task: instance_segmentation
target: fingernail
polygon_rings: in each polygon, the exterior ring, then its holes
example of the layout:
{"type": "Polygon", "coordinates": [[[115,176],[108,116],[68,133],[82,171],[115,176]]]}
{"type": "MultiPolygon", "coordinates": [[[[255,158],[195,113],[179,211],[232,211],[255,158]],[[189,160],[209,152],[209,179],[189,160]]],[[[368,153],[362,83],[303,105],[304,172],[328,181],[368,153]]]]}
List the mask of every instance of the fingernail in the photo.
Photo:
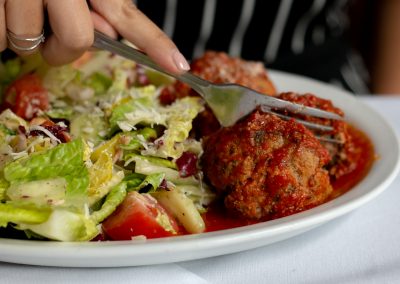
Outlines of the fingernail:
{"type": "Polygon", "coordinates": [[[177,68],[182,71],[186,71],[190,70],[190,67],[188,63],[182,54],[181,54],[177,49],[173,54],[172,58],[177,68]]]}

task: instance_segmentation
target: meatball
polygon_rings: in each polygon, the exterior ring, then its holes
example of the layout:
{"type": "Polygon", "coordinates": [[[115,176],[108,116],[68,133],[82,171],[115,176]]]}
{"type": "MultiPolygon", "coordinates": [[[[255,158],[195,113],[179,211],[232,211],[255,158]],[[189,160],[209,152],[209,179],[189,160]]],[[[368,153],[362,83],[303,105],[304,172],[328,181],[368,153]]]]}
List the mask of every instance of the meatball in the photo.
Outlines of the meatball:
{"type": "MultiPolygon", "coordinates": [[[[324,119],[300,115],[290,115],[307,121],[333,127],[333,131],[327,132],[313,131],[315,135],[322,138],[321,142],[326,149],[328,150],[331,157],[330,163],[326,166],[332,179],[336,179],[353,171],[357,163],[357,155],[354,155],[354,152],[359,151],[353,141],[350,130],[350,125],[344,121],[324,119]],[[342,142],[340,143],[324,142],[323,138],[331,138],[342,142]]],[[[291,92],[283,93],[278,96],[279,98],[299,104],[317,108],[338,114],[342,116],[344,115],[342,110],[334,106],[330,100],[323,99],[309,93],[302,95],[291,92]]]]}
{"type": "Polygon", "coordinates": [[[238,58],[231,57],[222,52],[207,51],[201,58],[194,60],[191,66],[191,72],[207,80],[217,83],[234,83],[248,87],[264,94],[272,95],[276,93],[276,90],[269,78],[266,70],[262,62],[248,61],[238,58]]]}
{"type": "MultiPolygon", "coordinates": [[[[263,63],[260,62],[248,61],[238,58],[229,57],[226,53],[221,52],[207,51],[203,56],[195,60],[191,64],[191,72],[200,77],[215,83],[236,83],[254,89],[261,93],[268,95],[272,95],[276,94],[276,90],[268,75],[263,63]]],[[[206,136],[220,128],[219,123],[210,109],[206,107],[205,111],[199,114],[194,123],[194,127],[198,137],[206,136]]],[[[173,85],[166,88],[161,92],[160,99],[161,103],[166,104],[172,103],[175,99],[187,96],[197,96],[198,94],[187,85],[181,82],[177,82],[173,85]]]]}
{"type": "Polygon", "coordinates": [[[206,178],[213,188],[223,196],[226,208],[238,215],[247,219],[258,220],[269,220],[289,215],[318,205],[324,202],[332,191],[328,173],[323,167],[330,159],[328,152],[319,142],[311,132],[302,125],[293,120],[285,121],[274,115],[256,110],[244,119],[231,127],[221,129],[207,137],[204,141],[204,153],[202,157],[202,167],[206,178]]]}

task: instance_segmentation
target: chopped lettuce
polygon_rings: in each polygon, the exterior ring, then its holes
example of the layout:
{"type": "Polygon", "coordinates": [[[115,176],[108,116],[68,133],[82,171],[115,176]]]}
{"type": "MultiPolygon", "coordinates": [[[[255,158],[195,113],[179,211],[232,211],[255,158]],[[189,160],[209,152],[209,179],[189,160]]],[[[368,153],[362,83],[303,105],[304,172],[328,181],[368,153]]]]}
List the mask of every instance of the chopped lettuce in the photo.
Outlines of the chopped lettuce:
{"type": "MultiPolygon", "coordinates": [[[[144,123],[148,124],[155,123],[156,118],[153,117],[150,111],[151,101],[149,98],[142,98],[138,99],[130,99],[120,104],[113,109],[112,114],[109,121],[111,130],[115,131],[117,127],[122,130],[128,132],[136,128],[135,126],[140,123],[144,123]]],[[[156,121],[161,123],[164,121],[158,120],[156,121]]]]}
{"type": "Polygon", "coordinates": [[[102,94],[106,92],[109,89],[113,82],[111,78],[99,72],[95,72],[89,76],[85,81],[85,85],[91,88],[95,91],[96,94],[102,94]]]}
{"type": "Polygon", "coordinates": [[[143,181],[145,179],[146,175],[141,174],[137,173],[134,172],[129,174],[124,177],[124,182],[126,183],[128,191],[129,189],[129,192],[131,188],[135,188],[139,186],[143,181]]]}
{"type": "Polygon", "coordinates": [[[86,217],[85,215],[60,208],[53,211],[51,213],[46,221],[38,224],[19,223],[18,228],[22,230],[30,230],[37,234],[53,240],[62,241],[88,241],[95,237],[99,232],[95,222],[91,219],[86,217]]]}
{"type": "Polygon", "coordinates": [[[116,94],[124,92],[126,92],[126,88],[128,79],[128,73],[121,69],[117,69],[115,70],[114,71],[113,82],[109,88],[108,91],[109,94],[116,94]]]}
{"type": "Polygon", "coordinates": [[[147,147],[149,140],[157,138],[157,131],[152,128],[146,127],[137,131],[125,133],[130,139],[127,144],[123,144],[119,147],[127,151],[133,151],[141,149],[147,147]]]}
{"type": "Polygon", "coordinates": [[[174,169],[168,168],[164,166],[161,166],[152,162],[145,158],[140,156],[136,156],[131,159],[135,162],[135,172],[145,175],[150,175],[156,173],[165,173],[165,179],[176,184],[180,184],[199,185],[199,181],[192,176],[186,177],[184,178],[180,176],[178,171],[174,169]]]}
{"type": "Polygon", "coordinates": [[[7,196],[10,200],[31,203],[35,204],[38,206],[55,205],[55,206],[64,204],[65,200],[67,181],[63,178],[59,177],[57,178],[37,180],[21,183],[13,183],[7,190],[7,196]]]}
{"type": "Polygon", "coordinates": [[[47,111],[46,110],[46,115],[47,115],[52,119],[65,119],[69,120],[73,117],[74,113],[74,111],[72,107],[68,106],[65,106],[61,107],[55,107],[47,111]]]}
{"type": "Polygon", "coordinates": [[[124,176],[124,175],[123,171],[116,171],[109,180],[103,183],[98,185],[98,187],[89,188],[90,191],[88,196],[89,200],[89,205],[93,205],[94,204],[109,193],[115,185],[119,183],[123,180],[124,176]]]}
{"type": "Polygon", "coordinates": [[[106,133],[108,126],[102,115],[94,113],[83,113],[74,116],[71,120],[70,125],[70,133],[74,139],[81,138],[92,143],[97,146],[100,142],[104,141],[104,137],[106,133]]]}
{"type": "Polygon", "coordinates": [[[5,177],[0,177],[0,202],[1,202],[6,199],[6,194],[5,194],[8,187],[9,187],[9,183],[3,178],[5,177]]]}
{"type": "Polygon", "coordinates": [[[165,178],[165,173],[156,173],[148,175],[145,178],[138,186],[129,188],[129,191],[139,191],[145,189],[145,193],[155,192],[160,186],[164,180],[165,178]]]}
{"type": "Polygon", "coordinates": [[[8,223],[12,223],[17,224],[21,223],[28,224],[36,224],[44,222],[49,218],[51,211],[47,208],[40,208],[25,206],[16,206],[11,202],[7,203],[0,203],[0,227],[6,227],[8,223]]]}
{"type": "Polygon", "coordinates": [[[70,205],[80,208],[87,202],[87,191],[89,183],[89,176],[84,159],[84,155],[87,147],[83,141],[79,139],[71,142],[59,145],[49,150],[33,154],[27,157],[21,158],[5,166],[4,171],[4,177],[11,185],[27,183],[32,181],[62,177],[67,181],[66,190],[66,202],[70,205]]]}
{"type": "Polygon", "coordinates": [[[143,159],[148,161],[148,162],[157,166],[169,168],[177,170],[177,166],[175,162],[165,159],[157,157],[149,156],[144,156],[134,153],[130,153],[126,155],[125,155],[124,159],[125,161],[125,165],[127,165],[131,162],[135,162],[138,159],[143,159]]]}
{"type": "Polygon", "coordinates": [[[142,153],[145,155],[158,156],[164,158],[170,157],[175,158],[180,157],[185,150],[185,140],[189,137],[189,133],[192,128],[192,121],[203,108],[202,102],[199,98],[189,97],[179,100],[170,106],[163,107],[153,102],[147,97],[142,97],[137,99],[132,99],[120,104],[114,108],[110,120],[110,126],[114,133],[117,127],[124,131],[130,131],[138,126],[136,125],[143,124],[151,126],[158,125],[162,125],[166,128],[163,135],[159,138],[142,153]]]}
{"type": "Polygon", "coordinates": [[[183,142],[189,137],[189,133],[192,128],[192,121],[203,109],[203,107],[201,99],[194,97],[186,97],[165,108],[163,111],[167,116],[166,124],[167,128],[162,136],[156,140],[155,146],[142,153],[148,155],[152,155],[166,158],[167,157],[178,158],[181,156],[185,149],[183,142]]]}
{"type": "Polygon", "coordinates": [[[132,129],[136,129],[136,125],[140,123],[148,125],[161,124],[161,125],[165,124],[165,117],[160,114],[157,110],[156,89],[152,86],[146,86],[148,87],[132,88],[130,93],[130,97],[122,99],[116,104],[112,111],[112,113],[109,121],[111,130],[115,132],[117,127],[124,131],[131,131],[132,129]]]}
{"type": "Polygon", "coordinates": [[[112,188],[110,192],[107,196],[103,204],[100,209],[100,210],[93,212],[90,217],[96,224],[100,223],[106,218],[113,213],[119,204],[121,204],[125,197],[127,193],[126,188],[127,188],[127,184],[126,182],[122,182],[112,188]]]}
{"type": "Polygon", "coordinates": [[[110,153],[112,157],[114,157],[116,153],[117,147],[120,143],[120,139],[126,134],[124,133],[119,133],[113,137],[109,140],[105,141],[96,147],[92,153],[91,154],[91,160],[95,162],[96,161],[97,161],[104,152],[106,152],[110,153]]]}

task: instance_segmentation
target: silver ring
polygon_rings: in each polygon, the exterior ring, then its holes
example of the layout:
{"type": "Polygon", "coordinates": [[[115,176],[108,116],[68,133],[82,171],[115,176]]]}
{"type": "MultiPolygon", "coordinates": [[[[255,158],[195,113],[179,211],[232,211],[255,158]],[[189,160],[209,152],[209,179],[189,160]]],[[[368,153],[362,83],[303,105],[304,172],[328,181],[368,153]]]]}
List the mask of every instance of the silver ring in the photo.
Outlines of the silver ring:
{"type": "Polygon", "coordinates": [[[39,36],[35,37],[27,37],[19,36],[7,29],[7,37],[9,42],[11,46],[17,50],[24,51],[31,51],[37,48],[40,44],[44,42],[45,38],[44,34],[44,30],[39,36]],[[25,42],[34,43],[30,46],[26,47],[18,45],[16,42],[25,42]]]}

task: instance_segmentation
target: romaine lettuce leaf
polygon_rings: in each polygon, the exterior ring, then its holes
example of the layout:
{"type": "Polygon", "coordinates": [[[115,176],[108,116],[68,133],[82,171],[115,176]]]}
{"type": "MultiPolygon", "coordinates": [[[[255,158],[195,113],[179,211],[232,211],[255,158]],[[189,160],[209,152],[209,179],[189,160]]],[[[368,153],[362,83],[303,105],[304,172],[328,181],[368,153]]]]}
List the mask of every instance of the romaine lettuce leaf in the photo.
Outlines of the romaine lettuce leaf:
{"type": "Polygon", "coordinates": [[[125,150],[128,151],[133,151],[141,149],[146,148],[150,139],[154,139],[157,138],[157,131],[152,128],[146,127],[137,131],[129,132],[125,132],[124,135],[128,136],[130,140],[127,144],[122,144],[121,143],[120,148],[125,150]]]}
{"type": "Polygon", "coordinates": [[[127,183],[125,182],[121,182],[121,183],[112,188],[110,192],[107,196],[103,204],[100,209],[100,210],[93,212],[90,217],[97,224],[101,222],[110,215],[114,212],[117,207],[124,199],[127,193],[126,189],[127,187],[127,183]]]}
{"type": "Polygon", "coordinates": [[[160,111],[162,111],[167,115],[166,124],[167,128],[162,136],[156,140],[154,147],[142,152],[145,155],[149,155],[158,156],[164,158],[170,157],[175,158],[179,158],[185,150],[185,147],[182,143],[188,138],[190,130],[192,129],[192,121],[203,109],[203,105],[200,98],[192,97],[185,97],[185,98],[178,100],[173,104],[160,111]]]}
{"type": "Polygon", "coordinates": [[[106,92],[110,87],[112,84],[112,79],[109,77],[99,72],[95,72],[89,76],[84,82],[86,86],[90,87],[94,90],[96,94],[102,94],[106,92]]]}
{"type": "Polygon", "coordinates": [[[100,232],[96,225],[97,225],[92,219],[85,216],[85,215],[60,208],[52,211],[45,222],[38,224],[32,224],[18,223],[18,229],[25,230],[30,230],[39,235],[53,240],[62,241],[88,241],[95,237],[100,232]]]}
{"type": "Polygon", "coordinates": [[[158,189],[165,178],[165,173],[153,173],[155,174],[147,175],[145,178],[138,186],[129,188],[128,191],[137,191],[147,188],[146,193],[154,192],[158,189]]]}
{"type": "Polygon", "coordinates": [[[12,223],[16,224],[21,223],[32,224],[36,224],[44,222],[49,218],[51,211],[47,208],[36,208],[24,206],[16,206],[11,202],[7,203],[0,203],[0,227],[6,227],[8,223],[12,223]]]}
{"type": "Polygon", "coordinates": [[[141,174],[137,173],[131,173],[125,176],[123,181],[126,183],[127,187],[127,189],[134,188],[140,185],[143,181],[145,179],[146,175],[141,174]]]}
{"type": "Polygon", "coordinates": [[[110,119],[110,126],[112,131],[115,131],[117,127],[126,132],[136,129],[136,125],[140,123],[152,126],[156,124],[164,125],[166,117],[162,113],[158,111],[160,107],[157,98],[158,93],[155,87],[151,85],[143,87],[136,87],[129,89],[128,94],[127,92],[128,97],[124,97],[121,99],[114,105],[110,119]]]}
{"type": "Polygon", "coordinates": [[[110,179],[98,185],[97,187],[89,188],[89,197],[88,195],[89,201],[89,205],[91,206],[93,205],[109,193],[112,188],[123,180],[124,176],[124,175],[123,171],[115,171],[110,179]]]}
{"type": "Polygon", "coordinates": [[[7,190],[7,197],[11,200],[15,201],[19,201],[29,203],[37,205],[38,207],[43,206],[51,205],[56,206],[65,204],[66,188],[67,183],[65,179],[61,177],[45,179],[31,181],[22,183],[13,183],[7,190]]]}
{"type": "Polygon", "coordinates": [[[158,166],[163,167],[169,168],[177,170],[177,166],[175,162],[165,159],[157,157],[149,156],[145,156],[134,153],[130,153],[124,156],[125,164],[126,165],[127,165],[131,162],[133,162],[137,160],[138,159],[143,159],[148,161],[153,164],[158,166]]]}
{"type": "Polygon", "coordinates": [[[113,80],[112,84],[109,88],[107,93],[110,94],[116,94],[127,91],[126,90],[126,87],[128,79],[128,73],[124,70],[118,68],[114,70],[113,75],[113,80]]]}
{"type": "Polygon", "coordinates": [[[9,187],[9,183],[6,181],[2,175],[0,175],[0,202],[4,200],[5,200],[6,196],[5,191],[6,193],[7,188],[9,187]]]}
{"type": "Polygon", "coordinates": [[[106,130],[108,126],[103,116],[99,114],[95,113],[84,113],[73,116],[70,120],[70,132],[73,139],[82,138],[86,141],[93,143],[95,146],[104,141],[104,138],[99,134],[102,133],[106,134],[106,130]]]}
{"type": "Polygon", "coordinates": [[[7,165],[4,169],[4,178],[12,185],[26,183],[31,181],[55,178],[60,177],[64,178],[67,182],[66,189],[66,204],[81,207],[87,202],[87,191],[89,183],[89,174],[84,162],[84,156],[87,147],[83,141],[79,139],[68,143],[60,144],[49,150],[31,155],[27,157],[21,158],[7,165]]]}
{"type": "Polygon", "coordinates": [[[180,177],[178,170],[173,169],[163,166],[154,163],[143,157],[139,156],[132,157],[132,159],[135,163],[135,172],[140,174],[147,175],[151,175],[157,173],[161,173],[165,174],[165,179],[176,184],[199,185],[199,181],[192,176],[186,177],[180,177]]]}

